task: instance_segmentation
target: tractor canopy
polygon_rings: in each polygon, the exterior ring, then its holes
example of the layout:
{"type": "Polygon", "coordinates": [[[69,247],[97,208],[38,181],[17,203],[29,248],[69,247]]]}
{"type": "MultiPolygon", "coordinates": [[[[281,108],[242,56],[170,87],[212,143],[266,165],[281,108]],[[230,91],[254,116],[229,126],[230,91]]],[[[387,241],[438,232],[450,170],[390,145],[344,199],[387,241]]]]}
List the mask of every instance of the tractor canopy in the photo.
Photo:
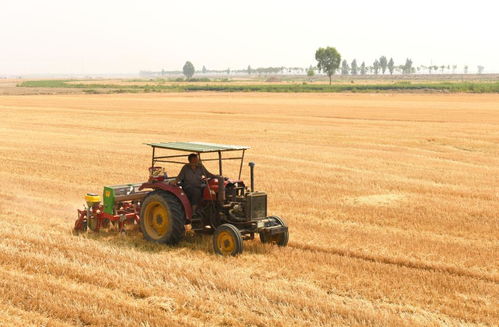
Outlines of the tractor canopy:
{"type": "Polygon", "coordinates": [[[251,148],[247,146],[231,145],[218,144],[201,142],[161,142],[157,143],[145,143],[154,148],[159,148],[175,150],[190,152],[200,153],[215,152],[229,151],[246,150],[251,148]]]}
{"type": "Polygon", "coordinates": [[[185,164],[185,162],[175,160],[176,158],[185,157],[185,154],[163,155],[158,155],[158,149],[197,153],[201,161],[218,161],[219,170],[219,174],[223,176],[222,161],[227,160],[241,160],[239,167],[239,178],[240,180],[245,151],[251,148],[247,146],[218,144],[202,142],[160,142],[156,143],[145,143],[152,147],[152,157],[151,166],[154,167],[156,163],[160,162],[167,163],[185,164]],[[223,152],[228,152],[230,151],[238,151],[240,156],[223,156],[223,152]],[[207,154],[210,153],[214,153],[219,155],[215,158],[211,157],[205,158],[201,158],[201,154],[207,154]]]}

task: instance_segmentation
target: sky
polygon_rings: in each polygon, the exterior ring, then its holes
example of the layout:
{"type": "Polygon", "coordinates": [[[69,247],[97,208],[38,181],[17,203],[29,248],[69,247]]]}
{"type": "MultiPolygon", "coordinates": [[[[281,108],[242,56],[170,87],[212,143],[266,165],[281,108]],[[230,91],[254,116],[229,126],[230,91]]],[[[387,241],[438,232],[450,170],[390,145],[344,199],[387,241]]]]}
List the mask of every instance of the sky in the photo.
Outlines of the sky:
{"type": "Polygon", "coordinates": [[[187,59],[199,70],[204,65],[209,69],[241,69],[250,65],[254,68],[271,66],[306,67],[315,63],[314,54],[318,47],[335,46],[344,59],[370,64],[382,55],[393,58],[396,64],[403,64],[406,58],[411,58],[415,65],[458,65],[458,72],[467,64],[470,72],[476,72],[477,65],[484,65],[486,73],[499,73],[499,5],[497,1],[422,0],[418,1],[357,1],[353,0],[335,1],[258,1],[222,1],[84,0],[2,0],[0,6],[0,75],[27,74],[103,74],[136,73],[142,70],[180,70],[187,59]]]}

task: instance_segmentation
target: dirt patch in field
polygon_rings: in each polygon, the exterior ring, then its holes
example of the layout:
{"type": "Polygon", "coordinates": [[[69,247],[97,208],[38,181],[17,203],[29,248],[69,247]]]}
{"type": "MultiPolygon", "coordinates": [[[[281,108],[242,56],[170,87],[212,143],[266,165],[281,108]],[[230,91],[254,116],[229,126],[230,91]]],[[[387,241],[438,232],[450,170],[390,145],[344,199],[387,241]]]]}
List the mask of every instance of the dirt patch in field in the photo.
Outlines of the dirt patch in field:
{"type": "Polygon", "coordinates": [[[371,195],[348,198],[345,200],[348,204],[356,206],[360,205],[379,206],[392,206],[397,205],[406,197],[401,194],[374,194],[376,195],[371,195]]]}
{"type": "Polygon", "coordinates": [[[168,312],[172,312],[176,310],[176,307],[175,300],[171,298],[167,297],[165,297],[151,296],[146,299],[146,302],[151,306],[156,307],[164,311],[168,312]]]}

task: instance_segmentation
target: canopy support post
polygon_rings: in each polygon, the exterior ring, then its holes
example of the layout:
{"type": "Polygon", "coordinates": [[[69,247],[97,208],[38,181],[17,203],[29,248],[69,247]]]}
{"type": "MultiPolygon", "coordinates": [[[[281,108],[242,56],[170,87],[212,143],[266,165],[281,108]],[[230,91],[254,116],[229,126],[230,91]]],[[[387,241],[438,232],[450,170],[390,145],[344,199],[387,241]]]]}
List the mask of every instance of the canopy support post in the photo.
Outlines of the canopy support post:
{"type": "Polygon", "coordinates": [[[218,151],[219,167],[219,175],[222,176],[222,156],[221,151],[218,151]]]}
{"type": "Polygon", "coordinates": [[[242,179],[241,178],[242,169],[244,158],[245,150],[242,150],[242,154],[240,166],[238,180],[242,179]]]}
{"type": "Polygon", "coordinates": [[[154,167],[155,162],[154,158],[155,160],[155,148],[153,145],[152,149],[153,147],[152,158],[152,162],[151,167],[154,167]]]}

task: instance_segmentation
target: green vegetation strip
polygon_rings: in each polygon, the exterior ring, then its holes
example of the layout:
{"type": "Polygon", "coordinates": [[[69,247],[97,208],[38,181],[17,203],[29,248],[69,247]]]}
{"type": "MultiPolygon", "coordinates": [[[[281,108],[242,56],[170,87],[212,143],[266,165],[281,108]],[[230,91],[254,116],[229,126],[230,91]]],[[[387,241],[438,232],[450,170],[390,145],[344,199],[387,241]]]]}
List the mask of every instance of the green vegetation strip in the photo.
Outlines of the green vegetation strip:
{"type": "Polygon", "coordinates": [[[43,87],[66,88],[82,88],[87,93],[97,93],[97,90],[110,93],[149,92],[179,92],[202,91],[233,92],[294,92],[298,93],[307,92],[318,92],[322,93],[335,92],[370,92],[413,91],[457,92],[478,93],[499,93],[499,82],[457,82],[451,83],[447,82],[437,83],[418,83],[402,82],[390,84],[335,84],[331,85],[325,84],[257,84],[253,85],[215,84],[207,84],[203,85],[195,84],[178,84],[160,85],[156,84],[140,85],[94,84],[86,84],[73,80],[37,80],[33,81],[25,81],[19,84],[20,87],[43,87]]]}

